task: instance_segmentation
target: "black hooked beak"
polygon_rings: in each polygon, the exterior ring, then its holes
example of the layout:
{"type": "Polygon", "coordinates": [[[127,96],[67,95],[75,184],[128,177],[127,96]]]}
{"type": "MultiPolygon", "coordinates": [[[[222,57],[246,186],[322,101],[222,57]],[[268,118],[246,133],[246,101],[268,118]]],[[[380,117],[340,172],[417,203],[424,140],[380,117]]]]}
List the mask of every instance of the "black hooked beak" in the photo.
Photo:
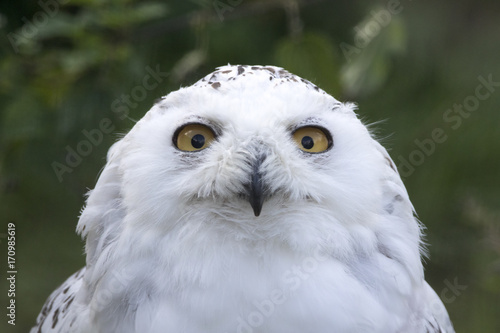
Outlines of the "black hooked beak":
{"type": "Polygon", "coordinates": [[[260,215],[265,197],[264,192],[264,188],[262,179],[262,175],[260,171],[260,168],[266,156],[262,156],[253,163],[252,167],[251,182],[250,182],[248,190],[249,197],[249,201],[252,208],[256,217],[260,215]]]}

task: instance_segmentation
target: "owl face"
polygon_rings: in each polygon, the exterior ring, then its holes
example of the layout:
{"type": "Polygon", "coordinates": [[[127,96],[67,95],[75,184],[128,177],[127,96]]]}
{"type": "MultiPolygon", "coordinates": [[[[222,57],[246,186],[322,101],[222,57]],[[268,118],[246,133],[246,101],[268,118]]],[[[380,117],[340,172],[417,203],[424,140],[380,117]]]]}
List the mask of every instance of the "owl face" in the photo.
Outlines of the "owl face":
{"type": "Polygon", "coordinates": [[[121,168],[125,186],[122,194],[128,211],[146,214],[156,221],[172,220],[172,215],[181,216],[199,214],[212,215],[220,219],[243,221],[264,226],[265,221],[295,215],[307,216],[308,212],[321,210],[326,215],[345,221],[363,219],[364,214],[378,208],[380,172],[384,164],[382,156],[373,147],[374,142],[365,126],[356,118],[352,105],[341,103],[309,82],[276,67],[264,67],[224,66],[191,86],[169,94],[153,107],[123,140],[121,168]]]}

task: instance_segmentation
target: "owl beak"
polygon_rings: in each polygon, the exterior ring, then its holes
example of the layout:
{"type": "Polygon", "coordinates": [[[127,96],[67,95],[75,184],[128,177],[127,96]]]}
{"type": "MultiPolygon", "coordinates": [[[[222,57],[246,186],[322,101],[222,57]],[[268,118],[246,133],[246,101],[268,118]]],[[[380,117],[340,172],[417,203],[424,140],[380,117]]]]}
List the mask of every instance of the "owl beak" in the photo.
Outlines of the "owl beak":
{"type": "Polygon", "coordinates": [[[254,162],[252,169],[251,181],[248,188],[249,192],[249,201],[252,208],[256,217],[260,215],[262,208],[264,200],[264,188],[262,179],[262,175],[260,171],[260,167],[265,158],[266,157],[261,157],[254,162]]]}

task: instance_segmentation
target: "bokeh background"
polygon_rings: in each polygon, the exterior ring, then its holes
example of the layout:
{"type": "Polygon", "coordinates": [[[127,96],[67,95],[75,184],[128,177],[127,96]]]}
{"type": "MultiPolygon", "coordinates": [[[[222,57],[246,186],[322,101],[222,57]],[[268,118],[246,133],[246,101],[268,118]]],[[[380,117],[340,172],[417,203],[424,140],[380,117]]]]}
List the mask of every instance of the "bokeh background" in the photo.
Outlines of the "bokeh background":
{"type": "Polygon", "coordinates": [[[193,0],[189,1],[79,0],[3,1],[0,7],[0,181],[1,315],[0,332],[28,332],[50,291],[84,264],[83,242],[74,232],[86,191],[94,186],[109,146],[134,125],[160,96],[194,82],[223,64],[275,64],[309,79],[340,100],[358,102],[360,117],[373,128],[378,138],[388,149],[399,168],[420,219],[427,227],[430,258],[425,264],[427,279],[444,301],[458,332],[500,332],[500,4],[494,1],[464,1],[448,0],[429,2],[405,0],[360,1],[280,0],[193,0]],[[6,242],[5,236],[8,222],[16,223],[17,310],[16,327],[7,325],[6,242]],[[100,127],[103,119],[109,119],[105,131],[100,127]],[[147,74],[156,79],[151,81],[143,82],[147,74]]]}

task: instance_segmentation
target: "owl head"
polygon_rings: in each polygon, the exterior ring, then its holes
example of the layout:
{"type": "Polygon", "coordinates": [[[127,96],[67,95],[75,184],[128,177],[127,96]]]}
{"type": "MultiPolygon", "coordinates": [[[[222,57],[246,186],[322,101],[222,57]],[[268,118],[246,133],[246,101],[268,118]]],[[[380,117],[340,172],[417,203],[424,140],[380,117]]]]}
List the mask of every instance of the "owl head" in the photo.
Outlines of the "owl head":
{"type": "MultiPolygon", "coordinates": [[[[278,239],[291,243],[310,240],[315,243],[318,237],[335,234],[337,245],[357,239],[356,243],[375,244],[377,218],[384,214],[404,216],[413,221],[411,205],[392,161],[356,115],[354,105],[340,102],[310,82],[277,67],[269,66],[228,66],[221,67],[192,85],[170,93],[155,104],[127,135],[110,149],[107,164],[94,190],[90,194],[78,228],[86,239],[89,253],[118,237],[122,230],[137,234],[168,234],[171,230],[190,227],[191,234],[206,227],[243,238],[278,239]]],[[[406,228],[416,235],[416,222],[406,228]]]]}

